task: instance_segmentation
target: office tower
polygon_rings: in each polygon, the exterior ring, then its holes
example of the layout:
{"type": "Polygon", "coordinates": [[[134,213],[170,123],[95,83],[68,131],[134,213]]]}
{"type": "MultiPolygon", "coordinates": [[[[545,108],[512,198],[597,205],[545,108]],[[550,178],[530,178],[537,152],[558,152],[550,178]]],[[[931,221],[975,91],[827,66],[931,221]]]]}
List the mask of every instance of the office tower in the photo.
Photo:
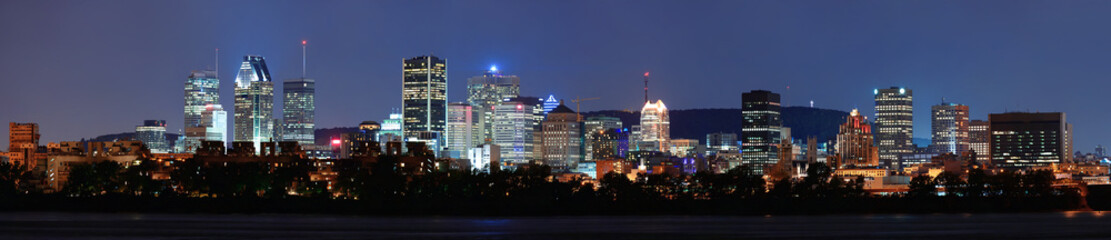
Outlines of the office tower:
{"type": "Polygon", "coordinates": [[[898,155],[914,153],[915,147],[912,141],[913,135],[913,121],[912,90],[898,87],[893,87],[886,89],[878,89],[874,90],[876,116],[875,121],[876,132],[875,138],[878,143],[879,153],[881,164],[889,166],[894,166],[893,162],[897,161],[898,155]]]}
{"type": "Polygon", "coordinates": [[[839,162],[835,164],[831,164],[831,167],[838,168],[845,166],[855,166],[859,167],[866,166],[879,166],[878,150],[874,143],[873,134],[871,130],[871,125],[867,122],[865,117],[860,114],[857,109],[853,109],[847,118],[845,123],[841,125],[837,138],[836,148],[838,155],[839,162]]]}
{"type": "Polygon", "coordinates": [[[236,80],[234,115],[234,141],[253,142],[257,154],[261,148],[261,142],[274,141],[273,97],[273,84],[266,64],[262,56],[245,56],[236,80]]]}
{"type": "Polygon", "coordinates": [[[969,129],[970,125],[969,118],[969,106],[952,103],[942,103],[931,107],[932,137],[932,144],[933,152],[938,153],[953,153],[960,156],[969,149],[970,145],[969,138],[969,129]]]}
{"type": "Polygon", "coordinates": [[[640,143],[638,146],[644,145],[652,149],[642,149],[640,150],[659,151],[663,152],[669,150],[670,146],[670,120],[667,107],[660,99],[656,103],[646,102],[641,111],[640,125],[641,129],[640,136],[640,143]]]}
{"type": "Polygon", "coordinates": [[[580,122],[578,118],[578,114],[561,103],[549,112],[541,124],[542,128],[540,136],[542,144],[543,158],[546,164],[552,167],[553,172],[561,172],[576,169],[581,159],[582,143],[580,122]]]}
{"type": "Polygon", "coordinates": [[[991,152],[991,163],[998,167],[1014,169],[1021,169],[1035,167],[1041,167],[1070,162],[1071,150],[1069,145],[1071,137],[1068,131],[1070,127],[1064,113],[1015,113],[989,114],[989,148],[991,152]]]}
{"type": "Polygon", "coordinates": [[[493,107],[505,100],[519,97],[520,87],[520,78],[514,75],[503,75],[496,67],[492,67],[482,76],[476,76],[468,79],[468,102],[474,109],[479,117],[476,121],[476,127],[479,131],[478,137],[482,143],[492,138],[493,107]]]}
{"type": "Polygon", "coordinates": [[[35,167],[36,163],[36,157],[40,139],[39,128],[36,123],[22,123],[10,122],[9,127],[9,134],[8,161],[16,166],[20,166],[25,170],[29,170],[35,167]]]}
{"type": "Polygon", "coordinates": [[[612,159],[624,159],[629,147],[629,142],[630,136],[628,131],[618,128],[611,128],[602,131],[594,135],[591,149],[594,160],[597,161],[612,159]]]}
{"type": "Polygon", "coordinates": [[[668,142],[670,142],[669,150],[674,156],[685,157],[689,157],[695,155],[693,151],[699,144],[699,140],[695,139],[672,139],[668,142]]]}
{"type": "Polygon", "coordinates": [[[295,141],[302,145],[308,145],[315,144],[314,132],[315,128],[315,79],[299,78],[287,80],[283,83],[283,95],[284,93],[282,113],[283,113],[282,136],[283,141],[295,141]]]}
{"type": "Polygon", "coordinates": [[[220,104],[213,104],[207,106],[201,114],[201,119],[200,126],[205,127],[205,132],[204,139],[208,141],[214,141],[227,142],[227,113],[220,104]]]}
{"type": "Polygon", "coordinates": [[[219,80],[215,71],[192,71],[185,83],[184,92],[184,128],[199,126],[201,120],[201,114],[207,106],[214,104],[219,104],[219,80]]]}
{"type": "Polygon", "coordinates": [[[500,155],[504,163],[509,164],[527,164],[529,160],[535,160],[534,150],[536,143],[534,135],[539,125],[538,116],[543,117],[542,109],[538,98],[522,97],[511,99],[494,106],[494,117],[492,125],[493,133],[493,142],[499,146],[501,151],[500,155]]]}
{"type": "Polygon", "coordinates": [[[165,120],[145,120],[143,125],[137,126],[135,132],[135,139],[142,142],[152,153],[164,153],[169,151],[169,145],[165,137],[166,125],[165,120]]]}
{"type": "Polygon", "coordinates": [[[471,105],[464,103],[449,103],[447,115],[446,140],[445,145],[447,148],[447,152],[446,156],[452,158],[466,158],[469,150],[481,143],[474,137],[477,132],[474,128],[475,126],[475,111],[471,105]]]}
{"type": "Polygon", "coordinates": [[[584,161],[589,162],[594,160],[593,153],[593,145],[592,143],[597,136],[607,129],[622,129],[622,123],[620,119],[615,117],[601,116],[592,116],[586,118],[583,124],[584,138],[583,144],[584,146],[584,161]]]}
{"type": "Polygon", "coordinates": [[[378,134],[377,140],[383,143],[390,142],[398,142],[403,141],[402,132],[402,127],[403,123],[402,114],[394,112],[389,114],[389,118],[384,120],[381,125],[381,130],[378,134]]]}
{"type": "Polygon", "coordinates": [[[558,100],[554,98],[554,95],[549,95],[549,97],[543,101],[543,110],[545,115],[554,110],[557,106],[561,104],[561,101],[558,100]]]}
{"type": "Polygon", "coordinates": [[[403,129],[404,135],[408,140],[422,135],[426,137],[429,135],[421,132],[434,132],[438,135],[444,131],[446,123],[447,93],[447,77],[446,60],[433,56],[420,56],[403,60],[403,90],[402,95],[403,99],[403,129]]]}
{"type": "Polygon", "coordinates": [[[468,152],[468,157],[470,161],[472,170],[484,172],[495,173],[500,169],[501,163],[500,155],[501,151],[498,145],[494,144],[482,144],[474,148],[471,148],[468,152]]]}
{"type": "Polygon", "coordinates": [[[989,146],[990,135],[989,128],[989,122],[982,120],[974,120],[970,121],[969,134],[970,149],[976,153],[977,162],[981,164],[985,164],[989,162],[991,154],[989,146]]]}
{"type": "Polygon", "coordinates": [[[727,133],[720,132],[716,133],[711,133],[706,135],[707,148],[712,150],[723,151],[731,151],[738,150],[737,143],[737,135],[734,133],[727,133]]]}
{"type": "Polygon", "coordinates": [[[742,112],[744,120],[742,124],[742,164],[750,165],[756,173],[763,174],[765,168],[777,163],[779,152],[777,148],[781,140],[782,121],[780,117],[780,95],[769,91],[761,90],[756,90],[742,94],[742,112]]]}

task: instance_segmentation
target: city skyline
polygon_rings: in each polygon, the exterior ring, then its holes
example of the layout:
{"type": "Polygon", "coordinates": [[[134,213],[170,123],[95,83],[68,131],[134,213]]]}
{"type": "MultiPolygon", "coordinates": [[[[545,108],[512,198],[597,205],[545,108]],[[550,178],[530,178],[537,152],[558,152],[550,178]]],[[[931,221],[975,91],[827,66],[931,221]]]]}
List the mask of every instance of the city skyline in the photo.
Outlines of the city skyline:
{"type": "MultiPolygon", "coordinates": [[[[377,27],[365,32],[313,28],[336,23],[321,16],[344,7],[313,3],[276,3],[261,6],[274,12],[308,9],[295,15],[264,20],[240,19],[224,9],[205,15],[214,18],[169,23],[164,20],[204,8],[235,8],[214,3],[198,3],[181,9],[155,3],[131,4],[118,3],[76,4],[53,10],[43,3],[4,3],[3,27],[17,36],[0,40],[5,55],[0,58],[0,69],[8,74],[10,86],[0,91],[4,100],[21,104],[1,108],[0,121],[40,123],[44,142],[56,142],[131,131],[137,122],[147,119],[167,119],[167,133],[182,133],[180,86],[192,70],[219,69],[221,104],[231,111],[236,59],[251,53],[267,57],[274,79],[288,79],[301,75],[299,42],[307,39],[315,47],[308,67],[318,81],[317,128],[352,126],[364,120],[381,120],[400,104],[398,59],[432,53],[453,60],[448,102],[464,101],[465,77],[480,76],[491,64],[522,78],[521,96],[597,96],[603,99],[582,104],[583,111],[636,109],[642,97],[641,72],[652,71],[651,98],[664,100],[671,109],[716,108],[740,108],[739,93],[762,88],[783,95],[783,106],[801,106],[813,100],[816,107],[846,111],[855,107],[874,118],[870,91],[900,85],[916,91],[915,112],[924,113],[942,97],[970,106],[970,119],[987,120],[987,114],[1018,110],[1069,113],[1069,119],[1077,128],[1075,149],[1087,152],[1102,143],[1110,128],[1099,121],[1111,115],[1087,103],[1105,86],[1095,53],[1110,46],[1095,40],[1108,36],[1081,32],[1085,22],[1101,22],[1100,6],[1065,11],[1032,3],[998,6],[1030,15],[969,11],[950,13],[937,6],[899,16],[867,12],[863,18],[882,20],[877,32],[862,32],[866,28],[850,26],[861,19],[808,12],[824,8],[849,9],[855,3],[803,6],[806,17],[769,27],[741,25],[708,38],[690,37],[711,31],[678,27],[735,15],[748,19],[790,19],[769,14],[784,13],[789,3],[719,3],[716,14],[667,24],[651,16],[667,13],[673,20],[696,15],[700,7],[679,5],[677,11],[664,11],[658,2],[633,7],[618,3],[600,3],[606,15],[575,8],[576,4],[556,8],[569,13],[583,13],[585,19],[555,25],[551,33],[538,34],[522,27],[551,22],[558,16],[542,14],[535,20],[513,23],[487,18],[469,19],[437,28],[465,27],[443,33],[449,37],[434,41],[382,37],[401,30],[385,27],[389,22],[377,17],[357,18],[362,24],[377,27]],[[190,35],[188,43],[157,36],[141,42],[124,39],[140,32],[163,27],[178,33],[155,32],[167,36],[190,35]],[[584,31],[580,36],[607,34],[610,28],[627,28],[628,32],[611,33],[614,39],[587,43],[586,39],[558,37],[559,32],[584,31]],[[518,36],[499,40],[462,34],[488,28],[521,31],[518,36]],[[846,32],[816,33],[825,43],[796,38],[795,30],[823,26],[846,32]],[[708,60],[689,61],[704,56],[737,68],[693,73],[689,69],[708,60]],[[105,17],[129,9],[126,4],[155,9],[144,13],[105,17]],[[760,51],[785,47],[774,41],[787,39],[807,50],[760,51]],[[94,26],[151,19],[133,29],[94,26]],[[593,19],[622,18],[630,17],[601,27],[583,25],[593,19]],[[23,25],[14,20],[64,17],[63,20],[42,20],[44,25],[23,25]],[[981,29],[1002,29],[1014,32],[994,35],[972,32],[981,29]],[[365,104],[349,110],[342,100],[350,98],[365,104]],[[634,15],[617,11],[626,6],[648,11],[634,15]],[[252,23],[261,27],[238,33],[227,32],[252,23]],[[1014,21],[1031,22],[1019,30],[1005,24],[1014,21]],[[213,49],[221,49],[220,66],[214,66],[213,49]],[[647,40],[634,40],[664,35],[687,36],[647,40]],[[276,34],[261,41],[246,36],[276,34]],[[968,83],[968,88],[947,88],[941,86],[968,83]],[[819,69],[800,73],[790,70],[798,67],[819,69]],[[1028,87],[1046,81],[1055,83],[1049,87],[1028,87]],[[46,96],[66,95],[61,102],[46,96]],[[594,60],[585,52],[606,56],[594,60]],[[88,104],[68,104],[78,98],[88,104]],[[86,31],[119,33],[93,35],[86,31]],[[26,13],[48,13],[39,18],[26,13]],[[202,29],[199,34],[181,29],[202,29]],[[749,11],[770,13],[746,15],[749,11]],[[1073,14],[1080,19],[1062,19],[1073,14]],[[859,39],[863,35],[880,39],[859,39]],[[343,34],[357,35],[347,40],[343,34]],[[39,11],[13,11],[28,8],[39,11]]],[[[362,3],[389,16],[411,13],[426,4],[362,3]]],[[[432,8],[443,15],[419,24],[461,16],[462,12],[487,7],[476,5],[432,8]]],[[[915,138],[929,138],[930,120],[926,114],[914,114],[915,138]]],[[[864,7],[905,11],[926,5],[909,3],[875,3],[864,7]]],[[[508,4],[510,15],[538,13],[536,4],[508,4]]],[[[984,2],[965,3],[962,7],[997,6],[984,2]]],[[[726,26],[743,21],[733,20],[715,26],[726,26]]],[[[274,108],[281,109],[277,98],[274,108]]]]}

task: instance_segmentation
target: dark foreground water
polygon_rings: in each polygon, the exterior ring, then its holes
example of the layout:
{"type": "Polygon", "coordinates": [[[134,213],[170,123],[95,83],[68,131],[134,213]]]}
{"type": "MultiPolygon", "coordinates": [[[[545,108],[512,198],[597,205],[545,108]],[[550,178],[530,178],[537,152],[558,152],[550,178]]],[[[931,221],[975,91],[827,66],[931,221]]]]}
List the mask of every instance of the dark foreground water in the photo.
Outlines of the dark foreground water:
{"type": "Polygon", "coordinates": [[[579,217],[375,217],[353,216],[287,215],[116,214],[90,213],[0,213],[0,238],[9,239],[368,239],[676,239],[789,239],[812,238],[857,239],[1015,239],[1046,238],[1069,239],[1111,239],[1111,212],[1062,212],[1058,213],[894,215],[774,216],[719,217],[713,216],[601,216],[579,217]]]}

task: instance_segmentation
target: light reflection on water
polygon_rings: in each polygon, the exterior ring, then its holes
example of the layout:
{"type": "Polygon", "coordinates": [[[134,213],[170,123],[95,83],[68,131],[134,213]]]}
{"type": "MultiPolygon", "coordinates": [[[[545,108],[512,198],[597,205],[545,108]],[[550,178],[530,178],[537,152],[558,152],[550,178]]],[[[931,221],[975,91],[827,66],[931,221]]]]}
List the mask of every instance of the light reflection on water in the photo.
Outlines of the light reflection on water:
{"type": "Polygon", "coordinates": [[[371,217],[367,216],[244,214],[213,215],[205,214],[0,213],[0,238],[79,239],[92,238],[115,239],[188,238],[217,239],[341,239],[364,238],[403,239],[688,239],[756,238],[773,239],[824,238],[859,239],[926,238],[1069,238],[1110,239],[1111,231],[1104,230],[1111,224],[1111,218],[1104,218],[1105,212],[1081,211],[999,214],[892,214],[803,216],[779,215],[751,216],[568,216],[546,217],[371,217]]]}

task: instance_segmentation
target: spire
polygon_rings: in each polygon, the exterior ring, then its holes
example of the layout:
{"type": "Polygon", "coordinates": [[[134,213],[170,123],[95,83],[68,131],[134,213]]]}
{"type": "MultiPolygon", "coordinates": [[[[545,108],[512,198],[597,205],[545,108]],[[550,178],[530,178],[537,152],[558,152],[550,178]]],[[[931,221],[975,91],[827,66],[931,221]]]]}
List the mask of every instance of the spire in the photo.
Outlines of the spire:
{"type": "Polygon", "coordinates": [[[649,72],[645,72],[644,75],[644,101],[646,102],[650,101],[648,99],[648,84],[649,72]]]}
{"type": "Polygon", "coordinates": [[[305,78],[306,74],[306,64],[307,62],[306,58],[307,46],[307,40],[302,40],[302,63],[303,61],[302,68],[302,79],[305,78]]]}

